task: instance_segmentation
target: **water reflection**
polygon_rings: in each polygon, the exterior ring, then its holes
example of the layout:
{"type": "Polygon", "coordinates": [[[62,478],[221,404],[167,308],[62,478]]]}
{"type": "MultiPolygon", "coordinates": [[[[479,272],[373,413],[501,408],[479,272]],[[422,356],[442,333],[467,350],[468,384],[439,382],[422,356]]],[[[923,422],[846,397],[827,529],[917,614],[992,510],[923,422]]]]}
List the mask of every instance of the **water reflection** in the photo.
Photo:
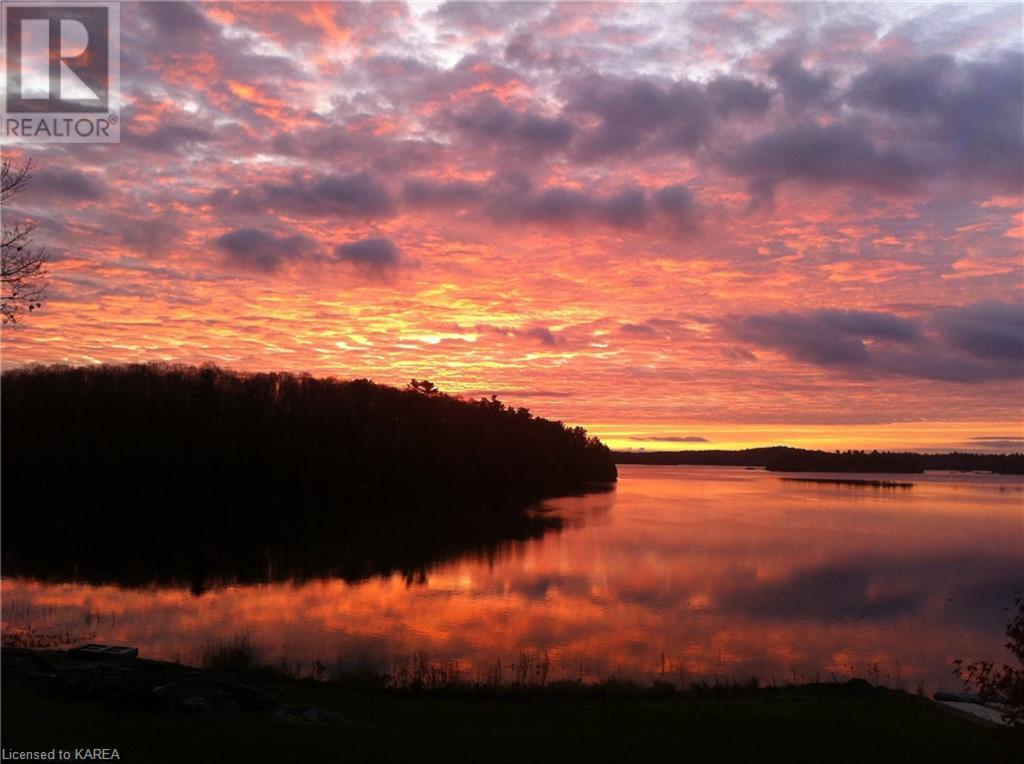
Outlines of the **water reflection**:
{"type": "Polygon", "coordinates": [[[139,587],[187,587],[195,594],[231,585],[336,578],[354,583],[374,576],[397,574],[409,583],[426,581],[429,569],[447,561],[469,558],[491,563],[508,548],[559,530],[564,520],[540,506],[525,504],[437,503],[429,505],[390,498],[386,507],[380,497],[347,495],[339,500],[339,512],[328,521],[292,518],[287,507],[272,506],[258,513],[219,507],[217,515],[229,519],[217,523],[183,522],[168,524],[165,519],[179,516],[174,505],[156,504],[140,509],[138,524],[119,524],[114,527],[85,521],[43,529],[36,524],[9,522],[4,532],[3,559],[5,574],[22,578],[139,587]]]}
{"type": "Polygon", "coordinates": [[[330,578],[216,585],[196,595],[186,586],[153,584],[139,588],[8,576],[3,583],[4,628],[86,629],[92,638],[139,645],[151,657],[192,659],[208,637],[249,633],[270,661],[371,661],[420,652],[457,661],[469,671],[529,651],[547,651],[554,675],[658,674],[787,680],[797,677],[868,675],[875,669],[906,681],[954,688],[949,669],[953,657],[1002,658],[1001,627],[1014,590],[1024,590],[1024,506],[1020,480],[977,476],[915,476],[913,489],[896,491],[820,483],[783,482],[773,474],[725,468],[624,466],[616,492],[548,501],[562,529],[515,544],[420,566],[421,576],[385,572],[365,580],[330,578]]]}

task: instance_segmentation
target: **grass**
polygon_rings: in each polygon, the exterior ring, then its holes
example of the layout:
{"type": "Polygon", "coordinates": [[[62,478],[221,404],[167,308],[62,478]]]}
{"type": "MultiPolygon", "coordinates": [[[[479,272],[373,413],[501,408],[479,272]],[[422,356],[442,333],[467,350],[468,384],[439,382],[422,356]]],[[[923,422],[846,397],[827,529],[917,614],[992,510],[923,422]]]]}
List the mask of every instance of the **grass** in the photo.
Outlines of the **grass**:
{"type": "Polygon", "coordinates": [[[248,634],[239,634],[227,640],[209,640],[202,649],[199,662],[201,667],[207,669],[234,671],[248,671],[259,667],[259,656],[256,644],[248,634]]]}
{"type": "Polygon", "coordinates": [[[448,692],[352,688],[329,682],[290,679],[264,670],[240,674],[238,679],[296,707],[314,706],[342,714],[342,723],[321,724],[274,721],[265,711],[186,716],[146,711],[133,704],[112,705],[100,700],[78,700],[49,686],[5,681],[2,715],[4,747],[10,750],[48,750],[52,748],[117,747],[122,761],[137,762],[424,761],[678,761],[682,758],[712,761],[858,762],[865,761],[929,762],[955,760],[978,762],[1012,761],[1007,732],[982,727],[948,714],[931,701],[900,692],[875,690],[860,682],[847,692],[842,684],[759,689],[737,687],[683,694],[636,685],[553,683],[544,688],[463,695],[448,692]]]}

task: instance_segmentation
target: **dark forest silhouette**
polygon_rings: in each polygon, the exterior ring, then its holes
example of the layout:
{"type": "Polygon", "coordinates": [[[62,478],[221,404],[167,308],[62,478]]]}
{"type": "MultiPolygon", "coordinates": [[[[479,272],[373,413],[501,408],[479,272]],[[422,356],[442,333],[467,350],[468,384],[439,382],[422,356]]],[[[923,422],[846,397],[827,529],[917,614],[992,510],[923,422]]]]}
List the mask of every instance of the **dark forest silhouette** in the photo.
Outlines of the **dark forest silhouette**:
{"type": "Polygon", "coordinates": [[[283,373],[243,374],[208,366],[135,365],[88,367],[38,367],[4,372],[2,427],[5,573],[91,580],[148,581],[186,580],[200,588],[212,579],[260,580],[329,575],[353,579],[398,570],[412,577],[435,561],[469,553],[491,554],[504,541],[534,537],[558,523],[524,510],[539,498],[591,489],[617,479],[610,451],[580,428],[532,416],[526,409],[507,407],[495,398],[464,401],[439,392],[430,382],[414,381],[405,391],[364,380],[344,381],[283,373]]]}
{"type": "Polygon", "coordinates": [[[984,454],[956,452],[939,454],[923,454],[911,452],[886,452],[855,450],[828,452],[779,446],[731,451],[722,450],[667,451],[657,452],[613,452],[616,464],[740,466],[763,467],[769,470],[784,472],[921,473],[927,470],[984,471],[1002,474],[1024,474],[1024,454],[984,454]]]}
{"type": "Polygon", "coordinates": [[[462,400],[440,393],[431,384],[416,381],[405,391],[364,380],[344,381],[283,373],[242,374],[209,366],[133,365],[77,368],[56,366],[10,371],[3,374],[3,446],[5,499],[39,502],[61,489],[80,497],[84,486],[108,496],[141,483],[155,493],[201,499],[204,493],[268,491],[282,498],[325,495],[325,491],[362,486],[419,496],[464,496],[474,494],[533,498],[582,489],[590,482],[614,482],[616,473],[608,448],[579,428],[533,416],[527,409],[507,407],[497,399],[462,400]]]}

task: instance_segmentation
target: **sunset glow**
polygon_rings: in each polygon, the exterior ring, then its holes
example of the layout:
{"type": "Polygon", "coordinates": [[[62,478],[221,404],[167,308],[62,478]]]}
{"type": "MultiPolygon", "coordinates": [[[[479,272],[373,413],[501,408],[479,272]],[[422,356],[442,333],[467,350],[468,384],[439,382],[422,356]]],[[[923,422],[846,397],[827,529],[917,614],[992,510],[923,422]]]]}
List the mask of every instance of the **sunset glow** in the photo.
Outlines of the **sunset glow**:
{"type": "Polygon", "coordinates": [[[738,448],[779,443],[816,448],[1023,450],[1024,359],[1024,169],[1024,10],[1019,3],[962,6],[733,3],[707,4],[222,4],[124,3],[121,9],[121,144],[4,147],[4,157],[34,161],[32,185],[4,215],[37,221],[36,240],[50,252],[49,292],[44,308],[3,333],[3,365],[162,361],[216,364],[240,370],[291,370],[400,385],[425,377],[453,395],[489,396],[585,427],[616,449],[738,448]]]}

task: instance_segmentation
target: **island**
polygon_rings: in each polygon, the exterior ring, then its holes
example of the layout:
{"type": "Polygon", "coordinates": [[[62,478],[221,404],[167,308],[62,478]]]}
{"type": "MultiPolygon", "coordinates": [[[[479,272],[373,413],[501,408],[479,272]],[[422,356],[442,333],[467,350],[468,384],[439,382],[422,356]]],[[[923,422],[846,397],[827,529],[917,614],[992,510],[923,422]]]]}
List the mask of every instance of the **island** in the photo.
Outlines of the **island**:
{"type": "Polygon", "coordinates": [[[612,456],[617,464],[730,466],[756,467],[781,472],[887,473],[920,474],[927,470],[970,472],[987,472],[997,474],[1024,474],[1024,454],[972,453],[953,452],[947,453],[927,453],[851,450],[830,452],[781,446],[737,450],[615,451],[612,456]]]}

